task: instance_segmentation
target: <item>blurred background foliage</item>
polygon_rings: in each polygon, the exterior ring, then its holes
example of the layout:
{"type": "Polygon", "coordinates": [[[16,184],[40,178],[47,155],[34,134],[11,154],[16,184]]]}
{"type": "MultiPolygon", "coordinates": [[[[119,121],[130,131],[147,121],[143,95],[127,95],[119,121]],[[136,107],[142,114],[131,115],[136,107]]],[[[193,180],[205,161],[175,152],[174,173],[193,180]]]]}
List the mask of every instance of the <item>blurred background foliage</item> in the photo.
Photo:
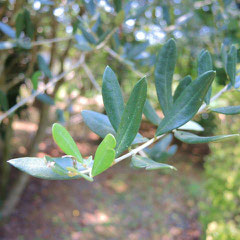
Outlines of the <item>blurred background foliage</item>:
{"type": "MultiPolygon", "coordinates": [[[[29,104],[25,104],[11,115],[1,121],[0,129],[1,137],[1,173],[0,177],[1,187],[1,203],[4,208],[19,199],[28,179],[24,174],[17,176],[11,172],[6,160],[14,156],[36,155],[38,151],[38,146],[44,139],[46,130],[51,122],[58,121],[64,124],[71,125],[72,121],[81,111],[83,106],[90,109],[102,107],[99,92],[105,67],[109,65],[117,74],[124,96],[128,96],[132,88],[139,78],[146,74],[148,78],[148,97],[155,107],[160,111],[154,87],[153,69],[158,49],[171,37],[177,40],[178,58],[174,76],[174,89],[183,77],[190,74],[194,79],[197,75],[197,56],[203,48],[208,50],[212,55],[214,68],[218,73],[213,85],[213,94],[219,91],[228,81],[221,58],[221,44],[227,49],[232,43],[238,47],[238,64],[240,57],[239,45],[240,39],[240,2],[231,0],[184,0],[140,0],[136,1],[96,0],[73,1],[69,0],[60,1],[40,0],[11,0],[0,2],[0,57],[1,61],[0,72],[0,96],[2,114],[17,103],[21,99],[29,96],[35,91],[41,89],[56,76],[70,70],[82,57],[83,61],[72,71],[59,80],[55,86],[50,88],[29,104]],[[28,138],[16,141],[14,137],[14,123],[20,120],[37,124],[35,131],[28,138]],[[96,100],[91,102],[92,97],[96,100]]],[[[236,239],[240,235],[239,228],[240,221],[239,204],[239,152],[238,139],[222,143],[210,144],[211,153],[206,159],[204,165],[206,180],[206,200],[201,203],[201,221],[208,240],[217,239],[236,239]]],[[[195,118],[205,129],[204,135],[239,131],[238,122],[238,116],[225,117],[207,112],[195,118]]],[[[229,92],[222,100],[216,101],[216,105],[232,104],[239,105],[239,91],[229,92]]]]}

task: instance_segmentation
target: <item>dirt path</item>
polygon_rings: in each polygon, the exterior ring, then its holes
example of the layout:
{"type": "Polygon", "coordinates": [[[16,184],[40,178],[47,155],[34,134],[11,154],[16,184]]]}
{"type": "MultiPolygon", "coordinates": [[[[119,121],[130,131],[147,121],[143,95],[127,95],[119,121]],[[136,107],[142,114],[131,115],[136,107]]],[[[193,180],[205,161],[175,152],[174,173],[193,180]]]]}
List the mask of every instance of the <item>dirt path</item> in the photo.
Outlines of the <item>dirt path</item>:
{"type": "MultiPolygon", "coordinates": [[[[197,204],[201,189],[201,171],[190,163],[189,155],[177,154],[171,162],[179,171],[147,171],[130,169],[128,161],[113,167],[100,176],[92,183],[82,180],[60,181],[49,181],[32,178],[15,212],[6,224],[0,228],[0,240],[112,240],[137,240],[141,239],[166,240],[199,240],[201,233],[200,226],[197,220],[198,216],[197,204]]],[[[88,142],[78,139],[80,151],[86,156],[90,154],[96,146],[97,138],[87,132],[88,142]]],[[[40,145],[40,155],[46,152],[53,156],[62,155],[50,139],[40,145]]]]}

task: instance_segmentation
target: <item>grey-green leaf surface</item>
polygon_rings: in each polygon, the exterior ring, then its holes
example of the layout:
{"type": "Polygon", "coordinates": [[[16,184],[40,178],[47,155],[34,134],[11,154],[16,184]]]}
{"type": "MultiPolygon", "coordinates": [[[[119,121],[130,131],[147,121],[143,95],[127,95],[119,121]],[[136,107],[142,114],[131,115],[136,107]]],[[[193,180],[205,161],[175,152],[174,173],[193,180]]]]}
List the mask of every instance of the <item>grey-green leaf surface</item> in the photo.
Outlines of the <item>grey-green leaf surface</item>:
{"type": "MultiPolygon", "coordinates": [[[[206,72],[210,70],[213,70],[212,61],[211,55],[210,54],[207,50],[203,50],[200,54],[198,58],[198,76],[199,76],[206,72]]],[[[205,99],[206,104],[209,104],[210,102],[211,94],[212,90],[211,87],[210,87],[206,95],[204,101],[205,99]]]]}
{"type": "Polygon", "coordinates": [[[32,83],[33,85],[33,89],[36,90],[37,90],[38,86],[38,80],[41,75],[41,72],[40,71],[36,71],[36,73],[35,71],[31,78],[32,83]]]}
{"type": "Polygon", "coordinates": [[[77,160],[78,161],[82,163],[83,161],[81,154],[75,142],[67,130],[61,125],[57,123],[54,123],[52,127],[52,132],[53,138],[56,143],[62,150],[65,154],[70,155],[76,158],[77,160]]]}
{"type": "Polygon", "coordinates": [[[174,103],[176,100],[181,94],[184,90],[192,81],[192,79],[190,75],[189,75],[185,77],[179,82],[179,83],[174,93],[173,99],[174,103]]]}
{"type": "Polygon", "coordinates": [[[116,141],[113,135],[112,134],[108,134],[103,140],[98,147],[95,154],[93,167],[92,170],[92,175],[93,177],[101,173],[110,167],[113,162],[115,158],[115,151],[114,149],[116,145],[116,141]]]}
{"type": "Polygon", "coordinates": [[[217,141],[223,140],[227,138],[235,137],[239,136],[239,134],[223,135],[214,136],[206,137],[198,136],[192,133],[181,131],[176,131],[174,134],[175,137],[181,141],[185,143],[192,144],[205,143],[217,141]]]}
{"type": "MultiPolygon", "coordinates": [[[[110,133],[115,136],[116,136],[116,133],[111,124],[108,117],[106,115],[96,112],[89,110],[84,110],[83,112],[82,110],[82,115],[84,123],[95,133],[102,138],[103,138],[109,133],[110,133]]],[[[148,139],[142,136],[141,134],[137,133],[137,134],[132,144],[133,145],[146,142],[148,139]]]]}
{"type": "Polygon", "coordinates": [[[228,54],[227,53],[226,66],[226,71],[230,79],[232,86],[236,85],[235,84],[236,71],[237,57],[237,50],[235,46],[233,45],[232,45],[228,54]]]}
{"type": "MultiPolygon", "coordinates": [[[[18,158],[12,159],[8,161],[11,165],[28,174],[35,177],[44,179],[53,180],[59,180],[78,179],[82,177],[80,176],[76,176],[72,177],[68,176],[66,171],[66,176],[63,171],[65,171],[67,167],[69,167],[73,166],[73,164],[72,159],[68,157],[62,158],[52,158],[55,163],[61,168],[61,172],[57,173],[53,162],[53,165],[51,162],[47,162],[45,158],[27,157],[23,157],[25,158],[18,158]]],[[[81,166],[81,164],[77,163],[77,168],[79,171],[84,170],[86,169],[81,166]]]]}
{"type": "Polygon", "coordinates": [[[146,118],[152,123],[157,126],[160,124],[161,119],[157,114],[155,110],[152,106],[148,99],[147,99],[144,105],[143,112],[146,118]]]}
{"type": "Polygon", "coordinates": [[[154,161],[148,158],[137,155],[135,156],[133,156],[131,162],[132,166],[134,166],[136,168],[145,168],[146,170],[150,170],[167,169],[172,169],[176,170],[176,168],[170,165],[157,162],[154,161]]]}
{"type": "Polygon", "coordinates": [[[156,63],[154,72],[156,89],[159,102],[161,106],[163,112],[165,116],[166,116],[172,107],[173,103],[172,90],[172,82],[174,70],[176,62],[177,55],[176,44],[174,40],[170,39],[164,45],[159,52],[156,63]]]}
{"type": "Polygon", "coordinates": [[[240,112],[240,106],[229,106],[227,107],[223,107],[211,109],[211,111],[227,115],[232,115],[239,114],[240,112]]]}
{"type": "Polygon", "coordinates": [[[177,129],[184,130],[199,131],[204,131],[204,129],[201,125],[196,122],[189,120],[191,121],[189,121],[177,129]]]}
{"type": "Polygon", "coordinates": [[[0,30],[5,34],[11,38],[13,38],[13,40],[16,36],[15,30],[13,29],[8,25],[2,22],[0,22],[0,30]]]}
{"type": "Polygon", "coordinates": [[[137,83],[133,89],[130,96],[123,113],[116,137],[117,144],[116,149],[116,153],[117,157],[120,154],[129,147],[132,143],[137,134],[140,127],[142,117],[143,107],[145,103],[147,94],[147,83],[145,77],[140,80],[137,83]]]}
{"type": "Polygon", "coordinates": [[[45,60],[41,55],[38,55],[37,60],[38,58],[38,65],[40,70],[44,73],[46,77],[51,78],[52,78],[52,74],[48,66],[48,65],[45,60]]]}
{"type": "Polygon", "coordinates": [[[84,37],[90,44],[94,44],[94,46],[97,42],[95,38],[90,32],[86,30],[82,23],[79,23],[78,26],[80,30],[81,30],[84,37]]]}
{"type": "Polygon", "coordinates": [[[7,111],[9,107],[8,100],[6,95],[1,89],[0,92],[0,104],[1,108],[5,111],[7,111]]]}
{"type": "Polygon", "coordinates": [[[190,120],[197,112],[200,107],[207,92],[212,83],[215,76],[215,71],[208,71],[197,78],[197,79],[187,86],[181,95],[176,101],[174,105],[168,114],[160,123],[157,130],[156,134],[157,136],[165,133],[177,128],[181,126],[190,120]]]}
{"type": "Polygon", "coordinates": [[[107,66],[104,72],[103,79],[102,90],[102,94],[105,108],[109,119],[115,131],[117,131],[124,109],[124,102],[123,97],[121,91],[121,89],[116,76],[112,69],[108,66],[107,66]]]}

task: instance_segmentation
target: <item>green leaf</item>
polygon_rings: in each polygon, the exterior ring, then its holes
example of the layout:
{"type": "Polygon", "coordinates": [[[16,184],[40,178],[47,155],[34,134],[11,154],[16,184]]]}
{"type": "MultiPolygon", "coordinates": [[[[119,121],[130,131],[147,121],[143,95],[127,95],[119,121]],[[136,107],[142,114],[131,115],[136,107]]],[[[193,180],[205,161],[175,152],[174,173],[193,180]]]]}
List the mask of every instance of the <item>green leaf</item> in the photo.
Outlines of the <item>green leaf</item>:
{"type": "Polygon", "coordinates": [[[78,26],[80,30],[81,30],[84,37],[90,44],[92,44],[96,45],[97,42],[95,38],[90,32],[86,30],[82,23],[79,23],[78,26]]]}
{"type": "Polygon", "coordinates": [[[199,131],[204,131],[204,129],[201,125],[196,122],[189,120],[191,121],[189,121],[177,129],[184,130],[199,131]]]}
{"type": "Polygon", "coordinates": [[[160,124],[161,119],[157,114],[155,110],[152,106],[148,100],[146,100],[144,105],[143,112],[146,118],[152,123],[157,126],[160,124]]]}
{"type": "Polygon", "coordinates": [[[0,89],[0,104],[1,108],[5,111],[7,111],[9,107],[8,100],[6,94],[2,91],[0,89]]]}
{"type": "Polygon", "coordinates": [[[141,53],[146,50],[146,49],[149,45],[149,42],[147,41],[145,42],[144,42],[131,46],[130,50],[129,48],[126,54],[126,56],[127,58],[132,60],[133,59],[141,53]]]}
{"type": "Polygon", "coordinates": [[[133,156],[131,162],[132,166],[134,166],[136,168],[145,168],[146,170],[150,170],[167,169],[171,169],[176,170],[176,168],[170,165],[156,162],[148,158],[137,155],[135,156],[133,156]]]}
{"type": "Polygon", "coordinates": [[[2,22],[0,22],[0,30],[5,34],[11,38],[13,38],[13,40],[16,36],[15,30],[13,29],[8,25],[2,22]]]}
{"type": "Polygon", "coordinates": [[[221,57],[224,68],[226,68],[227,54],[224,44],[221,44],[221,57]]]}
{"type": "MultiPolygon", "coordinates": [[[[26,173],[31,175],[32,176],[39,178],[51,180],[59,180],[78,179],[82,177],[80,175],[72,177],[68,176],[66,167],[70,167],[73,166],[73,161],[72,159],[68,157],[60,158],[50,158],[51,160],[50,162],[48,157],[46,160],[45,158],[27,157],[23,157],[25,158],[18,158],[12,159],[8,161],[11,165],[26,173]]],[[[80,163],[77,163],[77,168],[79,171],[86,170],[80,163]]]]}
{"type": "Polygon", "coordinates": [[[116,153],[117,157],[120,154],[129,147],[132,143],[140,127],[142,116],[143,107],[145,103],[146,99],[147,91],[147,83],[145,77],[140,80],[137,83],[132,91],[129,99],[124,110],[119,127],[117,133],[116,138],[117,142],[116,153]]]}
{"type": "Polygon", "coordinates": [[[80,50],[85,51],[91,51],[92,49],[88,42],[86,40],[83,35],[75,34],[75,38],[77,42],[78,43],[74,46],[80,50]]]}
{"type": "Polygon", "coordinates": [[[122,1],[117,0],[113,0],[114,8],[116,12],[117,12],[121,11],[122,7],[122,1]]]}
{"type": "MultiPolygon", "coordinates": [[[[38,94],[36,97],[38,100],[44,103],[52,106],[55,105],[54,99],[53,99],[49,96],[48,95],[43,93],[44,94],[38,94]]],[[[36,91],[33,90],[32,92],[34,93],[36,91]]]]}
{"type": "Polygon", "coordinates": [[[77,146],[75,142],[67,130],[61,125],[57,123],[54,123],[52,127],[52,132],[53,138],[56,143],[62,150],[65,154],[70,155],[76,158],[77,160],[78,161],[82,163],[83,161],[82,157],[77,146]]]}
{"type": "Polygon", "coordinates": [[[232,115],[239,114],[240,112],[240,106],[229,106],[227,107],[223,107],[211,109],[211,111],[227,115],[232,115]]]}
{"type": "Polygon", "coordinates": [[[44,58],[40,55],[38,55],[37,58],[38,62],[38,66],[40,70],[44,73],[46,77],[51,78],[52,78],[52,74],[49,68],[47,63],[45,62],[44,58]]]}
{"type": "MultiPolygon", "coordinates": [[[[198,60],[198,76],[199,76],[206,72],[210,70],[213,70],[212,61],[211,55],[210,54],[207,50],[203,50],[200,54],[198,60]]],[[[212,90],[211,87],[210,87],[205,97],[205,101],[207,105],[208,104],[210,103],[211,94],[212,90]]]]}
{"type": "Polygon", "coordinates": [[[173,99],[174,103],[176,100],[181,94],[184,90],[192,81],[192,80],[191,76],[187,75],[189,76],[184,77],[179,83],[174,93],[173,99]]]}
{"type": "Polygon", "coordinates": [[[118,12],[114,20],[115,25],[118,26],[122,24],[125,18],[125,12],[122,10],[118,12]]]}
{"type": "Polygon", "coordinates": [[[114,149],[116,145],[116,141],[113,135],[112,134],[108,134],[103,140],[99,146],[98,147],[94,158],[94,162],[92,170],[92,175],[93,177],[101,173],[110,167],[113,162],[115,158],[115,151],[114,149]]]}
{"type": "Polygon", "coordinates": [[[85,0],[84,3],[87,10],[91,15],[94,15],[96,10],[96,6],[95,5],[94,0],[85,0]]]}
{"type": "Polygon", "coordinates": [[[181,126],[190,120],[197,112],[200,107],[207,92],[212,83],[215,76],[215,71],[208,71],[197,78],[197,79],[187,86],[181,95],[176,101],[170,112],[168,114],[160,123],[157,130],[156,134],[157,136],[165,133],[177,128],[181,126]]]}
{"type": "Polygon", "coordinates": [[[181,141],[185,143],[191,144],[206,143],[215,141],[219,141],[227,138],[239,136],[239,134],[224,135],[214,136],[206,137],[198,136],[194,134],[188,132],[180,131],[176,131],[174,134],[175,137],[181,141]]]}
{"type": "Polygon", "coordinates": [[[233,45],[232,45],[228,54],[227,53],[226,67],[226,71],[230,79],[232,87],[233,86],[235,85],[236,70],[237,58],[237,50],[235,46],[233,45]]]}
{"type": "Polygon", "coordinates": [[[31,21],[30,12],[26,9],[25,8],[23,15],[24,13],[25,29],[26,35],[31,39],[33,39],[34,34],[34,30],[33,25],[31,21]]]}
{"type": "Polygon", "coordinates": [[[22,12],[18,14],[16,18],[15,27],[16,25],[16,36],[18,39],[20,35],[23,30],[24,30],[25,26],[24,14],[22,12]]]}
{"type": "Polygon", "coordinates": [[[172,39],[170,39],[164,45],[159,52],[156,63],[155,68],[155,82],[157,93],[158,99],[165,117],[166,116],[172,107],[173,103],[172,90],[172,82],[174,70],[175,67],[177,54],[176,45],[175,41],[172,39]]]}
{"type": "Polygon", "coordinates": [[[103,79],[102,90],[102,94],[105,108],[110,121],[115,131],[117,131],[124,109],[124,101],[122,96],[121,89],[116,76],[112,69],[108,66],[107,66],[104,72],[103,79]]]}
{"type": "Polygon", "coordinates": [[[37,71],[32,75],[31,80],[33,85],[33,89],[36,90],[37,90],[38,86],[38,80],[41,75],[41,72],[39,71],[37,71]]]}
{"type": "MultiPolygon", "coordinates": [[[[115,136],[116,136],[116,133],[111,124],[107,116],[103,114],[96,112],[88,110],[83,110],[82,113],[83,120],[88,127],[95,133],[102,138],[103,138],[109,133],[110,133],[115,136]]],[[[132,145],[133,145],[146,142],[148,139],[137,133],[137,135],[132,143],[132,145]]]]}

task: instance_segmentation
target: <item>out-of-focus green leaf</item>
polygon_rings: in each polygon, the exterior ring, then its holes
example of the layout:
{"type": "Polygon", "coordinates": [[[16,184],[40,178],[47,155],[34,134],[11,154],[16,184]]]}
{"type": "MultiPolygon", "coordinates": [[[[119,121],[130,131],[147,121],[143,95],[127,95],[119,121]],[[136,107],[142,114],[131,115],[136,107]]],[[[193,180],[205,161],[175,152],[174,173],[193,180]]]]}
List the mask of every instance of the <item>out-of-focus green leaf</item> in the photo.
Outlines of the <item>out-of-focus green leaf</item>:
{"type": "Polygon", "coordinates": [[[84,37],[90,44],[92,44],[96,45],[97,42],[95,38],[90,32],[86,30],[82,23],[79,23],[78,26],[80,30],[81,30],[84,37]]]}
{"type": "Polygon", "coordinates": [[[114,20],[115,25],[118,26],[122,24],[125,18],[125,14],[123,10],[121,10],[121,12],[120,10],[114,20]]]}
{"type": "Polygon", "coordinates": [[[65,123],[64,111],[61,109],[56,109],[56,116],[59,122],[61,123],[65,123]]]}
{"type": "Polygon", "coordinates": [[[77,42],[76,46],[75,44],[76,48],[77,48],[82,51],[91,51],[92,49],[92,48],[83,36],[84,35],[75,34],[75,38],[77,42]]]}
{"type": "Polygon", "coordinates": [[[146,5],[142,6],[141,6],[136,9],[134,9],[134,13],[129,16],[128,19],[137,19],[147,10],[148,6],[146,5]]]}
{"type": "Polygon", "coordinates": [[[131,46],[131,48],[127,51],[126,56],[129,59],[133,59],[141,53],[146,50],[146,48],[149,46],[149,42],[147,41],[145,42],[144,42],[131,46]]]}
{"type": "Polygon", "coordinates": [[[232,45],[228,54],[227,55],[226,67],[226,71],[228,75],[231,82],[231,85],[234,86],[235,84],[236,71],[237,57],[237,50],[235,46],[233,45],[232,45]]]}
{"type": "Polygon", "coordinates": [[[223,107],[211,109],[211,111],[227,115],[232,115],[239,114],[240,112],[240,106],[229,106],[227,107],[223,107]]]}
{"type": "Polygon", "coordinates": [[[16,34],[14,29],[13,29],[8,25],[2,22],[0,22],[0,30],[5,34],[8,36],[13,39],[16,38],[16,34]]]}
{"type": "Polygon", "coordinates": [[[133,156],[131,162],[132,166],[134,166],[136,168],[145,168],[146,170],[150,170],[167,169],[171,169],[176,170],[176,168],[170,165],[156,162],[148,158],[137,155],[135,156],[133,156]]]}
{"type": "Polygon", "coordinates": [[[156,62],[154,76],[155,74],[155,82],[157,93],[158,99],[161,106],[163,112],[165,116],[168,115],[169,112],[172,107],[173,103],[172,90],[172,82],[174,70],[175,67],[177,54],[176,45],[175,41],[173,39],[169,39],[164,45],[159,52],[156,62]]]}
{"type": "Polygon", "coordinates": [[[37,90],[38,86],[38,80],[41,75],[41,72],[40,71],[36,71],[36,73],[35,71],[31,78],[32,83],[33,85],[33,89],[36,90],[37,90]]]}
{"type": "Polygon", "coordinates": [[[102,94],[105,108],[109,119],[115,131],[117,131],[122,115],[124,111],[124,101],[122,96],[121,89],[116,76],[112,69],[108,66],[107,66],[104,72],[103,79],[102,90],[102,94]]]}
{"type": "Polygon", "coordinates": [[[173,99],[174,103],[176,100],[181,94],[184,90],[192,81],[192,80],[191,76],[187,75],[189,76],[184,77],[179,83],[174,93],[173,99]]]}
{"type": "MultiPolygon", "coordinates": [[[[48,95],[43,93],[44,94],[39,94],[36,96],[36,100],[37,99],[42,102],[44,103],[52,106],[55,105],[54,99],[49,96],[48,95]]],[[[32,91],[33,93],[36,91],[32,91]]]]}
{"type": "Polygon", "coordinates": [[[23,13],[24,14],[25,28],[26,35],[31,39],[33,39],[34,34],[34,30],[30,15],[29,11],[26,8],[23,13]]]}
{"type": "Polygon", "coordinates": [[[5,111],[7,111],[9,107],[8,100],[6,94],[2,91],[0,89],[0,104],[1,108],[5,111]]]}
{"type": "MultiPolygon", "coordinates": [[[[110,133],[115,136],[116,136],[116,133],[111,124],[108,117],[106,115],[96,112],[88,110],[84,110],[83,112],[82,110],[82,115],[84,123],[95,133],[102,138],[103,138],[109,133],[110,133]]],[[[149,140],[138,133],[137,134],[132,144],[133,145],[146,142],[147,140],[149,140]]]]}
{"type": "Polygon", "coordinates": [[[124,110],[117,132],[116,139],[117,143],[116,150],[116,155],[118,156],[131,145],[133,141],[136,136],[140,126],[142,117],[143,107],[145,103],[146,99],[147,91],[147,83],[145,77],[140,80],[137,83],[132,91],[129,99],[124,110]]]}
{"type": "Polygon", "coordinates": [[[120,12],[122,8],[122,1],[120,0],[113,0],[114,8],[116,12],[120,12]]]}
{"type": "Polygon", "coordinates": [[[214,136],[206,137],[198,136],[194,134],[188,132],[180,131],[175,131],[174,136],[181,141],[185,143],[191,144],[206,143],[210,142],[219,141],[228,138],[239,136],[239,134],[224,135],[214,136]]]}
{"type": "Polygon", "coordinates": [[[84,3],[87,10],[91,15],[94,15],[95,13],[96,7],[94,1],[95,0],[84,0],[84,3]]]}
{"type": "Polygon", "coordinates": [[[156,135],[160,135],[164,133],[168,132],[181,126],[190,120],[197,112],[200,107],[207,92],[212,83],[215,76],[215,71],[208,71],[200,76],[194,81],[185,88],[181,95],[175,102],[173,106],[168,114],[160,123],[157,130],[156,135]]]}
{"type": "MultiPolygon", "coordinates": [[[[212,61],[211,55],[210,54],[207,50],[203,50],[200,54],[198,58],[198,76],[199,76],[206,72],[210,70],[213,70],[212,61]]],[[[210,87],[204,99],[207,105],[208,103],[209,105],[211,96],[212,88],[210,87]]]]}
{"type": "Polygon", "coordinates": [[[52,127],[52,132],[53,138],[56,143],[65,154],[70,155],[76,158],[76,160],[82,163],[83,161],[81,154],[75,142],[67,130],[61,125],[57,123],[54,123],[52,127]]]}
{"type": "MultiPolygon", "coordinates": [[[[67,172],[66,168],[69,167],[73,166],[73,164],[72,159],[68,157],[60,158],[52,158],[51,157],[52,161],[48,161],[44,158],[28,157],[24,157],[26,158],[18,158],[12,159],[8,161],[11,165],[26,173],[31,175],[32,176],[39,178],[51,180],[59,180],[78,179],[82,177],[80,175],[71,177],[67,174],[67,172]]],[[[85,170],[78,162],[77,164],[77,168],[79,171],[84,170],[85,170]]]]}
{"type": "Polygon", "coordinates": [[[15,22],[16,30],[16,36],[18,39],[20,35],[23,30],[24,30],[25,26],[24,14],[22,12],[18,14],[16,18],[16,24],[15,22]]]}
{"type": "Polygon", "coordinates": [[[152,123],[157,126],[160,124],[161,119],[157,114],[155,110],[152,106],[148,100],[146,100],[144,105],[143,112],[146,118],[152,123]]]}
{"type": "Polygon", "coordinates": [[[115,158],[115,151],[114,149],[116,145],[116,141],[113,135],[112,134],[108,134],[103,140],[99,146],[98,147],[94,158],[94,162],[92,170],[92,175],[93,177],[101,173],[110,167],[113,162],[115,158]]]}
{"type": "Polygon", "coordinates": [[[48,66],[48,65],[44,59],[41,55],[38,55],[37,58],[38,62],[38,66],[40,70],[44,73],[46,77],[51,78],[52,78],[52,74],[48,66]]]}

